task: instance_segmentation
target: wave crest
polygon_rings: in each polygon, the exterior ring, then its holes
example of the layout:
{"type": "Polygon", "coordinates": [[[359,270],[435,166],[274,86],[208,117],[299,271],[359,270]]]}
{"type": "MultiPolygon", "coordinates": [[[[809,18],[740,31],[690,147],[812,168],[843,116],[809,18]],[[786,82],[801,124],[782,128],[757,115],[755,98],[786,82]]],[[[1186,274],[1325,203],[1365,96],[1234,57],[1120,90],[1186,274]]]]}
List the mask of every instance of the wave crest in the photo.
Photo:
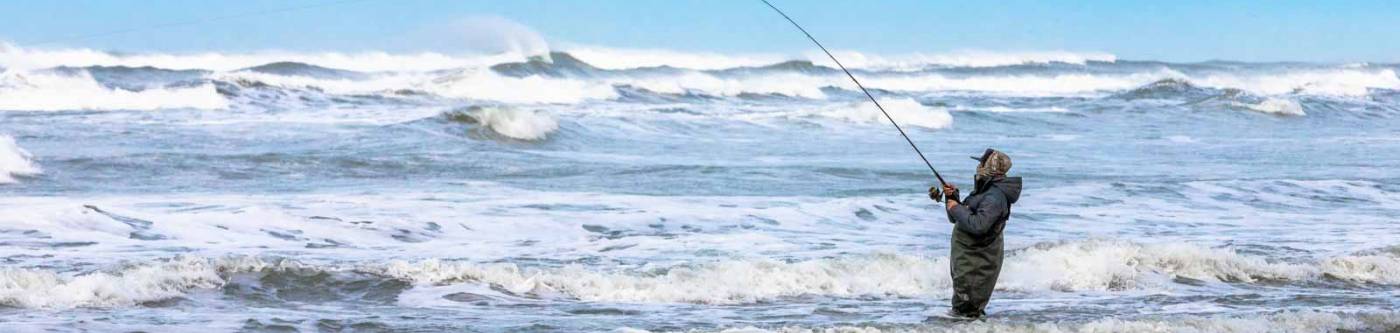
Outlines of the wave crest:
{"type": "Polygon", "coordinates": [[[31,154],[19,146],[11,136],[0,134],[0,184],[13,183],[17,181],[15,176],[31,176],[40,174],[42,171],[37,164],[33,162],[31,154]]]}
{"type": "Polygon", "coordinates": [[[545,139],[548,134],[558,129],[558,123],[552,115],[540,110],[523,110],[505,106],[473,106],[460,110],[456,110],[445,113],[448,120],[477,124],[498,134],[515,139],[532,141],[545,139]]]}
{"type": "MultiPolygon", "coordinates": [[[[874,254],[796,261],[745,259],[609,270],[573,265],[558,267],[524,267],[509,263],[478,263],[435,259],[347,265],[313,265],[284,260],[268,261],[247,257],[212,259],[181,257],[165,262],[128,267],[111,273],[96,272],[70,277],[40,269],[0,269],[0,304],[40,308],[124,306],[182,296],[189,289],[222,287],[230,276],[246,272],[272,273],[291,267],[299,271],[344,272],[405,281],[424,287],[447,284],[482,284],[516,297],[573,299],[600,302],[743,304],[800,296],[908,298],[917,297],[949,297],[951,285],[947,257],[928,257],[892,254],[874,254]]],[[[1400,258],[1388,253],[1363,254],[1296,263],[1276,262],[1227,250],[1180,244],[1143,244],[1108,241],[1079,241],[1060,243],[1047,243],[1009,252],[998,286],[998,290],[1038,293],[1169,289],[1182,286],[1179,278],[1210,282],[1253,283],[1260,281],[1304,283],[1328,279],[1380,285],[1400,285],[1400,258]]],[[[410,299],[433,299],[437,296],[419,297],[410,299]]]]}
{"type": "Polygon", "coordinates": [[[85,71],[69,75],[48,73],[7,71],[0,74],[0,110],[38,111],[87,110],[150,110],[180,108],[205,109],[227,109],[227,102],[210,83],[186,87],[172,87],[131,90],[103,87],[85,71]]]}

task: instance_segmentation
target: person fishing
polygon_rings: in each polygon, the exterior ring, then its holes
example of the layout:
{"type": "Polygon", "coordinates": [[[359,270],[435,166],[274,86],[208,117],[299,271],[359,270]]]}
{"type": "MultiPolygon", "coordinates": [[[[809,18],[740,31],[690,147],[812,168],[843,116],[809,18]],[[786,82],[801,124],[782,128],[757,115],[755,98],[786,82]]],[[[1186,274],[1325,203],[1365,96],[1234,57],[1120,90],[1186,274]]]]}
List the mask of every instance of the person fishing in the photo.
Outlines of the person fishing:
{"type": "Polygon", "coordinates": [[[988,147],[981,157],[973,156],[979,162],[974,179],[974,190],[965,198],[960,200],[957,185],[943,182],[941,191],[937,185],[929,188],[930,198],[937,202],[944,197],[948,221],[954,225],[950,257],[950,268],[954,292],[949,314],[956,317],[975,319],[984,317],[986,308],[996,284],[1003,261],[1003,231],[1010,214],[1011,207],[1020,197],[1022,186],[1022,177],[1006,177],[1012,164],[1008,155],[988,147]]]}
{"type": "Polygon", "coordinates": [[[953,232],[950,261],[954,292],[950,314],[962,318],[982,318],[1000,272],[1003,254],[1002,232],[1010,213],[1010,207],[1019,198],[1021,187],[1021,177],[1005,177],[1011,166],[1011,160],[1005,153],[988,148],[981,157],[973,157],[979,164],[974,180],[974,190],[967,198],[960,200],[957,187],[945,181],[914,142],[879,102],[841,62],[813,36],[792,18],[767,0],[760,0],[788,21],[827,55],[832,61],[868,98],[905,140],[943,187],[934,186],[929,189],[929,195],[935,201],[942,201],[943,193],[947,192],[946,208],[949,221],[956,225],[953,232]]]}

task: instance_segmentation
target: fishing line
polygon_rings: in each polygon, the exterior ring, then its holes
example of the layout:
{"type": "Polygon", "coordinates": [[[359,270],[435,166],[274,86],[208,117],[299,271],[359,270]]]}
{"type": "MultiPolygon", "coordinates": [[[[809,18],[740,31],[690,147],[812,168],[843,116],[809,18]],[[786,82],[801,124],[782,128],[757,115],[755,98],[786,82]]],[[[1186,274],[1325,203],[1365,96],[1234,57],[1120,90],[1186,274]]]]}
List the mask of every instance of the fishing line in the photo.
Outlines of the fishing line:
{"type": "Polygon", "coordinates": [[[873,96],[840,61],[807,31],[790,17],[774,5],[767,0],[760,0],[779,14],[805,35],[806,37],[819,47],[857,86],[866,95],[897,130],[914,150],[942,185],[946,185],[946,183],[938,172],[927,159],[917,146],[910,138],[901,127],[879,103],[873,96]]]}

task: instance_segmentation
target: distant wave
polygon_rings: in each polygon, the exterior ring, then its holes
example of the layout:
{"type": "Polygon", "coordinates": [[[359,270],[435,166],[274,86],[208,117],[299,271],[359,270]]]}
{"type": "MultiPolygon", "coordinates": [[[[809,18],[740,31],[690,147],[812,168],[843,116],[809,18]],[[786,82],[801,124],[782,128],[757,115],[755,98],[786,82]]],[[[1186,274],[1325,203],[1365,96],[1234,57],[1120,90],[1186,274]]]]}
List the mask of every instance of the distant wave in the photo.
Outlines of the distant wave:
{"type": "MultiPolygon", "coordinates": [[[[1015,65],[1059,63],[1082,65],[1091,62],[1114,62],[1118,57],[1106,53],[1055,51],[1023,52],[997,52],[970,50],[945,53],[920,53],[886,56],[850,51],[834,51],[843,64],[851,68],[874,70],[894,70],[898,71],[915,70],[933,67],[991,67],[1015,65]]],[[[616,70],[663,66],[701,70],[715,70],[742,67],[759,67],[798,59],[834,69],[835,65],[824,54],[813,52],[797,56],[788,56],[776,54],[739,54],[733,55],[703,52],[682,52],[666,50],[627,49],[592,47],[573,47],[565,51],[600,68],[616,70]]]]}
{"type": "Polygon", "coordinates": [[[309,77],[323,79],[364,79],[366,75],[359,72],[329,68],[309,64],[294,62],[276,62],[248,68],[241,70],[245,71],[278,75],[285,76],[294,76],[309,77]]]}
{"type": "MultiPolygon", "coordinates": [[[[329,101],[339,96],[376,96],[392,99],[408,95],[449,103],[467,100],[520,104],[571,104],[615,100],[704,103],[716,99],[750,99],[754,97],[780,97],[844,102],[862,97],[841,72],[819,58],[797,59],[773,56],[736,56],[666,51],[579,48],[577,53],[556,52],[540,55],[447,56],[438,54],[337,53],[163,54],[117,54],[88,50],[37,50],[0,45],[0,60],[7,66],[0,78],[0,110],[153,110],[158,109],[295,108],[299,98],[310,94],[329,101]],[[262,88],[267,94],[236,94],[230,87],[262,88]]],[[[1283,115],[1305,115],[1308,108],[1297,96],[1353,98],[1400,91],[1400,77],[1392,67],[1361,64],[1343,66],[1197,63],[1191,64],[1121,61],[1110,55],[1061,52],[996,53],[968,52],[945,55],[889,56],[843,53],[867,87],[889,97],[906,98],[983,95],[993,98],[1111,98],[1121,100],[1161,99],[1187,103],[1213,100],[1205,105],[1283,115]]]]}
{"type": "Polygon", "coordinates": [[[105,87],[85,72],[72,75],[34,72],[19,73],[14,71],[0,72],[0,110],[43,111],[78,110],[149,110],[187,108],[200,109],[222,109],[227,107],[227,101],[216,92],[213,85],[206,84],[178,87],[167,87],[138,90],[105,87]]]}
{"type": "MultiPolygon", "coordinates": [[[[741,119],[756,120],[779,118],[784,119],[824,119],[866,124],[874,124],[884,126],[888,121],[878,108],[868,102],[853,102],[817,107],[807,108],[791,111],[781,111],[773,113],[757,113],[740,116],[741,119]]],[[[926,106],[912,99],[906,98],[899,99],[881,99],[880,103],[890,115],[901,124],[908,126],[935,129],[947,128],[953,124],[953,117],[945,109],[926,106]]]]}
{"type": "Polygon", "coordinates": [[[13,183],[17,181],[15,176],[30,176],[42,173],[42,171],[37,164],[33,162],[32,156],[29,152],[18,146],[13,138],[7,135],[0,134],[0,184],[13,183]]]}

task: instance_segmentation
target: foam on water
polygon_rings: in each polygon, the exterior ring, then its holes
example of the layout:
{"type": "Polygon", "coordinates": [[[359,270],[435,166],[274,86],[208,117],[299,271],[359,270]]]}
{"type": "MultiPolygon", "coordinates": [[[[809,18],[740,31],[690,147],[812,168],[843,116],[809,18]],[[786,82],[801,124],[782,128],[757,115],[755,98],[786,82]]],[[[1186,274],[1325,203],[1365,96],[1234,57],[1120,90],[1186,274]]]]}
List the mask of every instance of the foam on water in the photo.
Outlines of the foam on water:
{"type": "Polygon", "coordinates": [[[1400,79],[1394,69],[1333,69],[1331,70],[1302,70],[1277,73],[1221,73],[1192,77],[1188,79],[1193,83],[1208,87],[1240,89],[1262,95],[1280,95],[1293,94],[1335,96],[1366,96],[1372,88],[1387,89],[1400,89],[1400,79]]]}
{"type": "Polygon", "coordinates": [[[17,144],[13,137],[4,134],[0,134],[0,184],[16,183],[16,176],[31,176],[41,174],[42,170],[32,159],[32,155],[17,144]]]}
{"type": "Polygon", "coordinates": [[[375,75],[365,79],[343,78],[319,78],[303,76],[273,74],[243,71],[213,73],[209,78],[222,81],[240,83],[245,85],[264,84],[282,88],[303,89],[309,88],[328,93],[345,95],[360,94],[391,93],[396,90],[405,89],[417,89],[433,77],[424,74],[410,73],[375,75]]]}
{"type": "MultiPolygon", "coordinates": [[[[917,297],[948,297],[951,284],[946,257],[926,257],[892,254],[874,254],[794,261],[763,259],[740,259],[662,266],[645,266],[609,271],[578,265],[559,267],[526,267],[508,263],[480,263],[440,260],[373,262],[332,265],[260,260],[249,256],[212,259],[181,257],[159,263],[130,266],[110,272],[96,272],[67,276],[49,270],[11,268],[0,273],[0,303],[21,307],[44,308],[123,306],[181,296],[191,289],[220,287],[230,274],[288,267],[328,272],[351,271],[411,282],[424,286],[465,283],[492,286],[522,297],[575,299],[590,302],[744,304],[801,296],[902,298],[917,297]]],[[[1381,285],[1400,285],[1400,259],[1392,254],[1350,255],[1302,263],[1282,263],[1230,251],[1183,244],[1140,244],[1128,242],[1082,241],[1042,244],[1009,252],[998,290],[1030,293],[1149,290],[1166,290],[1189,287],[1172,282],[1177,278],[1250,284],[1262,280],[1293,283],[1318,281],[1325,278],[1381,285]]],[[[406,299],[433,299],[420,294],[406,299]]],[[[421,292],[436,292],[441,290],[427,288],[421,292]]]]}
{"type": "MultiPolygon", "coordinates": [[[[1095,332],[1156,332],[1193,333],[1244,332],[1389,332],[1400,328],[1400,312],[1330,312],[1305,310],[1258,314],[1191,316],[1127,319],[1110,318],[1079,322],[1070,321],[1064,322],[1029,323],[998,319],[960,323],[929,325],[883,327],[873,326],[842,326],[815,328],[799,327],[762,328],[754,327],[731,328],[719,331],[726,333],[889,333],[897,332],[958,333],[987,332],[1040,333],[1095,332]]],[[[626,332],[648,332],[627,327],[626,332]]]]}
{"type": "MultiPolygon", "coordinates": [[[[729,98],[772,95],[825,100],[831,87],[855,92],[846,78],[818,57],[809,64],[766,66],[797,57],[767,55],[735,56],[655,50],[623,50],[576,47],[583,62],[560,64],[562,71],[503,75],[489,66],[513,62],[527,68],[556,66],[550,62],[522,63],[532,51],[517,50],[491,56],[449,56],[438,54],[337,53],[167,54],[114,54],[84,49],[40,50],[0,44],[0,60],[6,71],[0,78],[0,110],[145,110],[182,108],[221,109],[261,104],[249,100],[226,101],[208,81],[261,83],[285,89],[310,89],[336,95],[396,96],[423,93],[436,97],[519,103],[579,104],[620,98],[616,87],[627,86],[662,94],[729,98]],[[112,87],[147,86],[142,82],[99,82],[83,71],[61,74],[39,70],[58,67],[81,68],[92,66],[128,66],[132,71],[151,70],[134,67],[151,66],[160,69],[196,69],[212,71],[200,79],[135,91],[112,87]],[[282,62],[354,71],[350,77],[316,77],[247,71],[241,69],[282,62]],[[676,66],[659,70],[628,70],[655,66],[676,66]],[[78,93],[86,98],[65,98],[78,93]]],[[[1302,108],[1292,96],[1361,97],[1378,90],[1400,90],[1400,79],[1391,68],[1367,66],[1317,66],[1231,71],[1199,69],[1188,64],[1165,64],[1151,67],[1117,66],[1112,55],[1062,52],[1034,52],[1007,54],[976,52],[890,56],[842,52],[850,64],[864,70],[859,76],[866,86],[908,97],[975,95],[1010,97],[1102,97],[1164,81],[1181,82],[1191,87],[1240,91],[1269,98],[1258,104],[1238,104],[1245,109],[1283,115],[1302,115],[1302,108]],[[1014,66],[1049,63],[1091,67],[1103,70],[1083,71],[1054,67],[1026,69],[1014,66]]],[[[980,111],[1000,112],[1064,110],[1062,105],[1042,108],[989,107],[980,111]]]]}
{"type": "MultiPolygon", "coordinates": [[[[881,99],[880,104],[890,116],[903,125],[933,129],[949,128],[953,122],[953,117],[946,109],[926,106],[912,99],[881,99]]],[[[882,124],[889,121],[874,105],[867,102],[859,102],[845,105],[830,107],[809,112],[808,114],[821,117],[868,124],[882,124]]]]}
{"type": "Polygon", "coordinates": [[[183,296],[188,290],[196,288],[215,288],[222,285],[223,280],[217,273],[217,269],[206,260],[185,257],[158,264],[140,265],[110,273],[98,272],[71,277],[64,277],[52,271],[10,268],[0,269],[0,304],[29,308],[115,307],[135,305],[142,302],[155,301],[183,296]]]}
{"type": "MultiPolygon", "coordinates": [[[[774,119],[789,120],[833,120],[848,123],[868,125],[886,125],[889,121],[875,105],[866,101],[824,105],[817,107],[807,107],[789,111],[760,112],[735,115],[730,117],[750,121],[770,121],[774,119]]],[[[912,99],[907,98],[893,99],[880,99],[880,104],[890,116],[903,126],[936,129],[949,128],[953,122],[953,116],[944,108],[926,106],[912,99]]]]}
{"type": "Polygon", "coordinates": [[[496,107],[481,107],[470,111],[469,115],[477,120],[479,124],[497,133],[511,138],[523,140],[542,140],[550,133],[558,129],[558,123],[553,116],[542,110],[523,110],[511,107],[498,106],[496,107]]]}
{"type": "Polygon", "coordinates": [[[510,103],[579,103],[584,101],[609,99],[617,97],[616,91],[612,86],[579,79],[559,78],[551,78],[536,76],[518,78],[503,76],[492,71],[472,69],[435,79],[425,89],[430,92],[446,97],[488,100],[510,103]]]}
{"type": "MultiPolygon", "coordinates": [[[[584,331],[632,325],[683,330],[754,324],[763,327],[942,330],[922,320],[949,298],[948,223],[922,190],[933,182],[877,108],[820,54],[740,55],[591,48],[527,60],[523,54],[473,55],[287,52],[131,54],[5,46],[0,52],[0,110],[101,110],[114,112],[0,112],[0,162],[0,237],[0,308],[0,321],[41,330],[80,320],[88,330],[164,331],[186,326],[317,329],[328,316],[345,317],[328,328],[365,319],[388,330],[442,330],[455,325],[431,318],[492,318],[481,331],[537,330],[584,331]]],[[[1006,230],[1007,258],[993,305],[994,316],[1014,320],[959,326],[971,330],[1276,330],[1345,328],[1366,316],[1298,314],[1300,324],[1270,315],[1292,310],[1359,311],[1390,310],[1400,281],[1400,231],[1392,223],[1400,213],[1395,134],[1400,88],[1393,65],[1126,61],[1091,53],[839,54],[948,179],[965,185],[975,164],[964,157],[992,145],[1010,152],[1029,183],[1006,230]],[[1187,314],[1224,316],[1206,319],[1167,317],[1187,314]]],[[[498,46],[536,55],[548,50],[537,35],[498,46]]]]}
{"type": "MultiPolygon", "coordinates": [[[[524,269],[511,265],[483,265],[432,260],[413,263],[400,262],[389,265],[382,274],[427,284],[462,282],[486,283],[525,293],[540,291],[558,292],[587,301],[656,302],[678,302],[716,304],[748,303],[804,295],[844,297],[947,297],[951,287],[947,258],[884,254],[791,262],[764,260],[725,261],[660,269],[652,268],[631,272],[596,272],[577,267],[554,269],[524,269]]],[[[998,285],[998,290],[1028,292],[1065,292],[1142,290],[1167,290],[1173,287],[1172,279],[1180,277],[1206,281],[1252,283],[1261,280],[1306,282],[1328,277],[1363,283],[1395,284],[1400,277],[1400,257],[1376,255],[1345,256],[1309,263],[1280,263],[1231,251],[1179,244],[1140,244],[1125,242],[1083,241],[1041,245],[1015,251],[1008,257],[998,285]]]]}
{"type": "Polygon", "coordinates": [[[760,54],[738,55],[700,52],[682,52],[660,49],[627,49],[585,46],[576,46],[565,49],[568,53],[592,65],[605,69],[626,69],[667,66],[700,70],[714,70],[739,67],[756,67],[778,63],[792,58],[776,54],[760,54]]]}
{"type": "Polygon", "coordinates": [[[159,88],[136,91],[104,87],[85,73],[71,75],[29,72],[24,73],[11,70],[0,73],[0,111],[16,110],[25,111],[96,110],[149,110],[179,108],[210,109],[223,109],[228,106],[227,102],[215,89],[213,85],[204,84],[188,87],[159,88]]]}
{"type": "Polygon", "coordinates": [[[1300,104],[1292,100],[1277,98],[1269,98],[1257,104],[1246,104],[1245,107],[1257,111],[1265,113],[1287,116],[1302,116],[1306,115],[1300,104]]]}
{"type": "MultiPolygon", "coordinates": [[[[1118,59],[1115,55],[1098,52],[1044,51],[1018,52],[996,52],[980,50],[965,50],[947,53],[919,53],[885,56],[846,50],[839,50],[832,53],[842,60],[842,64],[855,68],[901,70],[914,70],[934,66],[978,68],[1033,64],[1043,64],[1058,63],[1082,65],[1092,61],[1099,62],[1113,62],[1118,59]]],[[[815,63],[835,67],[824,54],[809,53],[808,58],[815,63]]]]}

